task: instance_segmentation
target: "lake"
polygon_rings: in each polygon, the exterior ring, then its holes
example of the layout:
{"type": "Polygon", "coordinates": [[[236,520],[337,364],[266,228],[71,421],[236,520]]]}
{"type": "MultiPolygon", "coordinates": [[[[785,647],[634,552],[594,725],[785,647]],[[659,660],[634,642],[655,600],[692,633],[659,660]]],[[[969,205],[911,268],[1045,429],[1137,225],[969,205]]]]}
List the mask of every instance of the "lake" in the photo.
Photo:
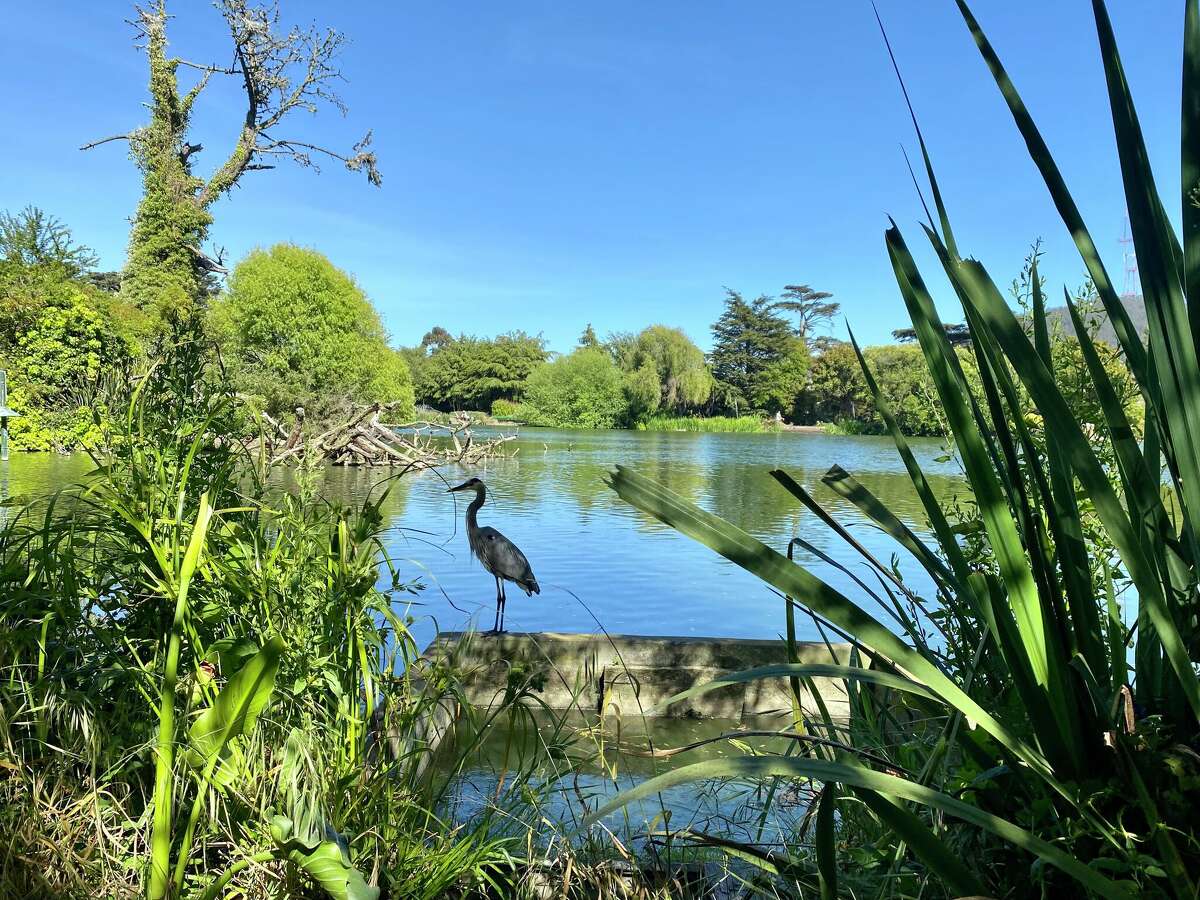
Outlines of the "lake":
{"type": "MultiPolygon", "coordinates": [[[[767,474],[780,466],[807,487],[883,561],[898,553],[901,573],[919,590],[929,585],[921,570],[896,544],[818,482],[835,462],[851,472],[911,526],[925,530],[919,505],[892,443],[888,438],[834,436],[812,433],[720,434],[524,429],[510,447],[519,451],[511,458],[489,460],[468,470],[453,466],[400,478],[383,509],[388,519],[386,546],[406,579],[419,580],[424,587],[413,599],[416,638],[422,646],[440,629],[457,631],[472,622],[485,630],[493,625],[495,581],[469,556],[462,518],[470,495],[444,493],[447,487],[473,475],[488,483],[488,500],[479,521],[498,528],[525,552],[541,585],[542,595],[529,598],[510,585],[506,624],[511,631],[596,631],[600,626],[612,633],[771,638],[783,631],[783,602],[757,579],[621,501],[603,482],[603,474],[618,462],[655,479],[781,550],[797,534],[842,562],[854,564],[854,554],[767,474]]],[[[21,502],[72,482],[88,470],[87,459],[46,454],[16,454],[0,467],[0,496],[21,502]]],[[[939,440],[913,440],[913,448],[935,489],[948,497],[961,482],[953,461],[938,461],[944,451],[939,440]]],[[[361,497],[386,475],[386,469],[329,468],[324,479],[328,495],[351,499],[361,497]]],[[[870,609],[870,599],[835,567],[798,555],[816,573],[870,609]]],[[[797,619],[801,639],[819,639],[812,623],[797,619]]],[[[495,432],[479,428],[480,438],[495,432]]]]}

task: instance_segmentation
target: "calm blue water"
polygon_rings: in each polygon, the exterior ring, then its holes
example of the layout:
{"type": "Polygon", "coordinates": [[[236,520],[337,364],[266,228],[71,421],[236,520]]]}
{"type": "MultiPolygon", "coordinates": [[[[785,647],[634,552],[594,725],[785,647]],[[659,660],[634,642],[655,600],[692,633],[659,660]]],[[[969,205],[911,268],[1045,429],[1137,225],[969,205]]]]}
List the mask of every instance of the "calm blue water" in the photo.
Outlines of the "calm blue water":
{"type": "MultiPolygon", "coordinates": [[[[621,501],[601,480],[615,463],[631,466],[781,550],[798,534],[841,561],[852,563],[855,555],[767,475],[780,466],[809,488],[882,560],[900,552],[901,569],[918,588],[927,584],[917,566],[890,540],[819,483],[820,476],[835,462],[845,467],[911,525],[922,526],[919,507],[891,442],[887,438],[830,436],[805,433],[743,434],[654,433],[623,431],[585,432],[526,429],[512,446],[519,452],[512,458],[491,460],[469,470],[453,467],[403,477],[384,507],[389,520],[386,545],[405,576],[426,586],[410,610],[422,620],[416,630],[421,644],[439,628],[453,631],[471,624],[490,629],[494,613],[494,580],[469,556],[462,518],[467,504],[462,495],[445,494],[446,486],[476,475],[487,483],[490,495],[479,521],[499,529],[524,550],[541,585],[542,595],[530,598],[511,587],[506,624],[511,631],[595,631],[600,624],[611,633],[777,637],[783,629],[783,602],[752,576],[621,501]]],[[[87,460],[43,454],[19,454],[0,466],[0,496],[27,498],[65,484],[86,472],[87,460]]],[[[385,470],[329,468],[325,490],[344,498],[359,497],[385,475],[385,470]]],[[[958,480],[953,463],[934,461],[942,452],[937,441],[914,441],[915,449],[936,490],[950,494],[958,480]]],[[[846,575],[818,561],[808,560],[811,568],[836,587],[870,605],[846,575]]],[[[813,625],[800,620],[801,638],[817,639],[813,625]]]]}

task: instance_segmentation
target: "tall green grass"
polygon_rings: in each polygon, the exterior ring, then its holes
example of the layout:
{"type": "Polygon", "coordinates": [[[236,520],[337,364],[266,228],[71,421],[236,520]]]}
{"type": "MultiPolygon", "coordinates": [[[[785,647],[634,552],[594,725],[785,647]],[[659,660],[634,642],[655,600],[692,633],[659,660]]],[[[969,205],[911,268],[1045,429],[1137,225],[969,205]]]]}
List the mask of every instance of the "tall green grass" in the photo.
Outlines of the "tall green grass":
{"type": "MultiPolygon", "coordinates": [[[[866,821],[891,838],[874,862],[882,880],[921,866],[929,880],[922,892],[1002,896],[1023,884],[1023,895],[1194,898],[1200,883],[1200,679],[1200,624],[1196,611],[1200,543],[1191,513],[1200,510],[1200,216],[1195,193],[1200,183],[1200,11],[1195,0],[1186,3],[1182,119],[1182,238],[1173,232],[1156,188],[1105,4],[1094,0],[1094,16],[1149,321],[1149,346],[1134,332],[1064,179],[1008,75],[966,4],[958,6],[1096,286],[1146,401],[1141,444],[1069,296],[1067,300],[1104,416],[1098,433],[1077,418],[1052,379],[1052,347],[1036,270],[1031,329],[1012,313],[983,264],[962,255],[923,139],[917,131],[937,216],[922,227],[970,327],[981,395],[973,395],[905,238],[896,225],[886,230],[885,246],[972,491],[974,516],[952,523],[931,490],[860,352],[867,383],[924,508],[931,538],[920,538],[853,476],[835,466],[822,481],[892,537],[926,569],[936,595],[919,598],[891,567],[870,556],[809,492],[782,470],[771,473],[780,487],[842,537],[872,577],[856,580],[863,595],[852,598],[746,533],[627,469],[617,468],[611,483],[620,496],[754,573],[831,631],[853,641],[861,664],[842,670],[855,714],[847,725],[821,715],[797,724],[847,736],[889,759],[885,767],[847,749],[816,746],[789,757],[744,757],[686,767],[640,786],[608,806],[695,778],[810,779],[824,784],[814,823],[825,897],[837,896],[837,877],[864,863],[862,853],[838,859],[836,829],[866,821]],[[883,673],[891,678],[884,693],[873,685],[883,673]]],[[[769,676],[814,674],[798,665],[769,676]]]]}
{"type": "Polygon", "coordinates": [[[676,432],[750,433],[762,433],[776,430],[774,423],[757,416],[727,417],[723,416],[703,417],[686,417],[654,416],[647,420],[637,423],[636,428],[643,431],[676,432]]]}
{"type": "MultiPolygon", "coordinates": [[[[224,897],[231,891],[371,900],[380,895],[433,898],[480,889],[509,878],[520,846],[513,837],[492,836],[492,811],[470,827],[449,829],[438,816],[465,755],[443,755],[435,768],[428,736],[440,709],[474,713],[461,703],[459,670],[451,657],[422,658],[401,609],[409,589],[381,543],[388,481],[355,509],[324,501],[315,472],[300,471],[297,494],[268,489],[269,470],[242,449],[240,412],[212,358],[192,342],[174,348],[136,387],[86,481],[24,509],[0,534],[0,897],[224,897]]],[[[517,797],[531,783],[525,767],[509,776],[517,797]]]]}

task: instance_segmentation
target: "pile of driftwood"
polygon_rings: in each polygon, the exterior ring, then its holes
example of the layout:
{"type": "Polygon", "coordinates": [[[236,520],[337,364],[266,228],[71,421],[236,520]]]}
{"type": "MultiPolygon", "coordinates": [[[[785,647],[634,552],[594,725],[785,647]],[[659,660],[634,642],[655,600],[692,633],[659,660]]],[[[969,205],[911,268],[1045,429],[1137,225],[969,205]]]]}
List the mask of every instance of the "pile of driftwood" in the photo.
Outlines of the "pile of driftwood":
{"type": "Polygon", "coordinates": [[[510,454],[503,445],[515,439],[515,435],[504,435],[480,441],[475,440],[471,432],[473,421],[467,413],[455,413],[447,423],[423,421],[388,423],[380,420],[395,404],[373,404],[354,412],[347,420],[312,437],[305,437],[305,417],[303,408],[297,408],[295,422],[290,430],[266,413],[262,414],[263,428],[250,449],[266,454],[273,464],[291,462],[322,460],[336,465],[400,467],[410,469],[425,469],[448,463],[471,463],[488,458],[515,455],[515,447],[510,454]]]}

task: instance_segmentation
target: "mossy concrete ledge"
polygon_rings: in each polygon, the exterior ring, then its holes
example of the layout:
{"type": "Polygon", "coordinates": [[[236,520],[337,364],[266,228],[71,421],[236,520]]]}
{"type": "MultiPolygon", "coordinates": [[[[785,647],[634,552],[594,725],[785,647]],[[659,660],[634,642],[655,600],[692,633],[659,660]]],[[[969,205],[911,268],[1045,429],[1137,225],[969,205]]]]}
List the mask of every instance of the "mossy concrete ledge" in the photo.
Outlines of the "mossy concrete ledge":
{"type": "MultiPolygon", "coordinates": [[[[779,640],[560,633],[504,633],[499,635],[449,631],[438,636],[425,651],[426,658],[449,657],[463,675],[467,701],[482,708],[502,701],[507,690],[531,690],[548,708],[606,714],[738,718],[790,710],[792,699],[788,678],[775,677],[727,685],[664,707],[665,699],[723,675],[788,662],[786,643],[779,640]]],[[[851,645],[801,642],[797,648],[800,663],[847,664],[851,645]]],[[[844,718],[849,712],[844,684],[838,679],[814,678],[813,685],[831,715],[844,718]]],[[[807,712],[816,713],[818,707],[810,691],[802,685],[802,705],[807,712]]]]}

